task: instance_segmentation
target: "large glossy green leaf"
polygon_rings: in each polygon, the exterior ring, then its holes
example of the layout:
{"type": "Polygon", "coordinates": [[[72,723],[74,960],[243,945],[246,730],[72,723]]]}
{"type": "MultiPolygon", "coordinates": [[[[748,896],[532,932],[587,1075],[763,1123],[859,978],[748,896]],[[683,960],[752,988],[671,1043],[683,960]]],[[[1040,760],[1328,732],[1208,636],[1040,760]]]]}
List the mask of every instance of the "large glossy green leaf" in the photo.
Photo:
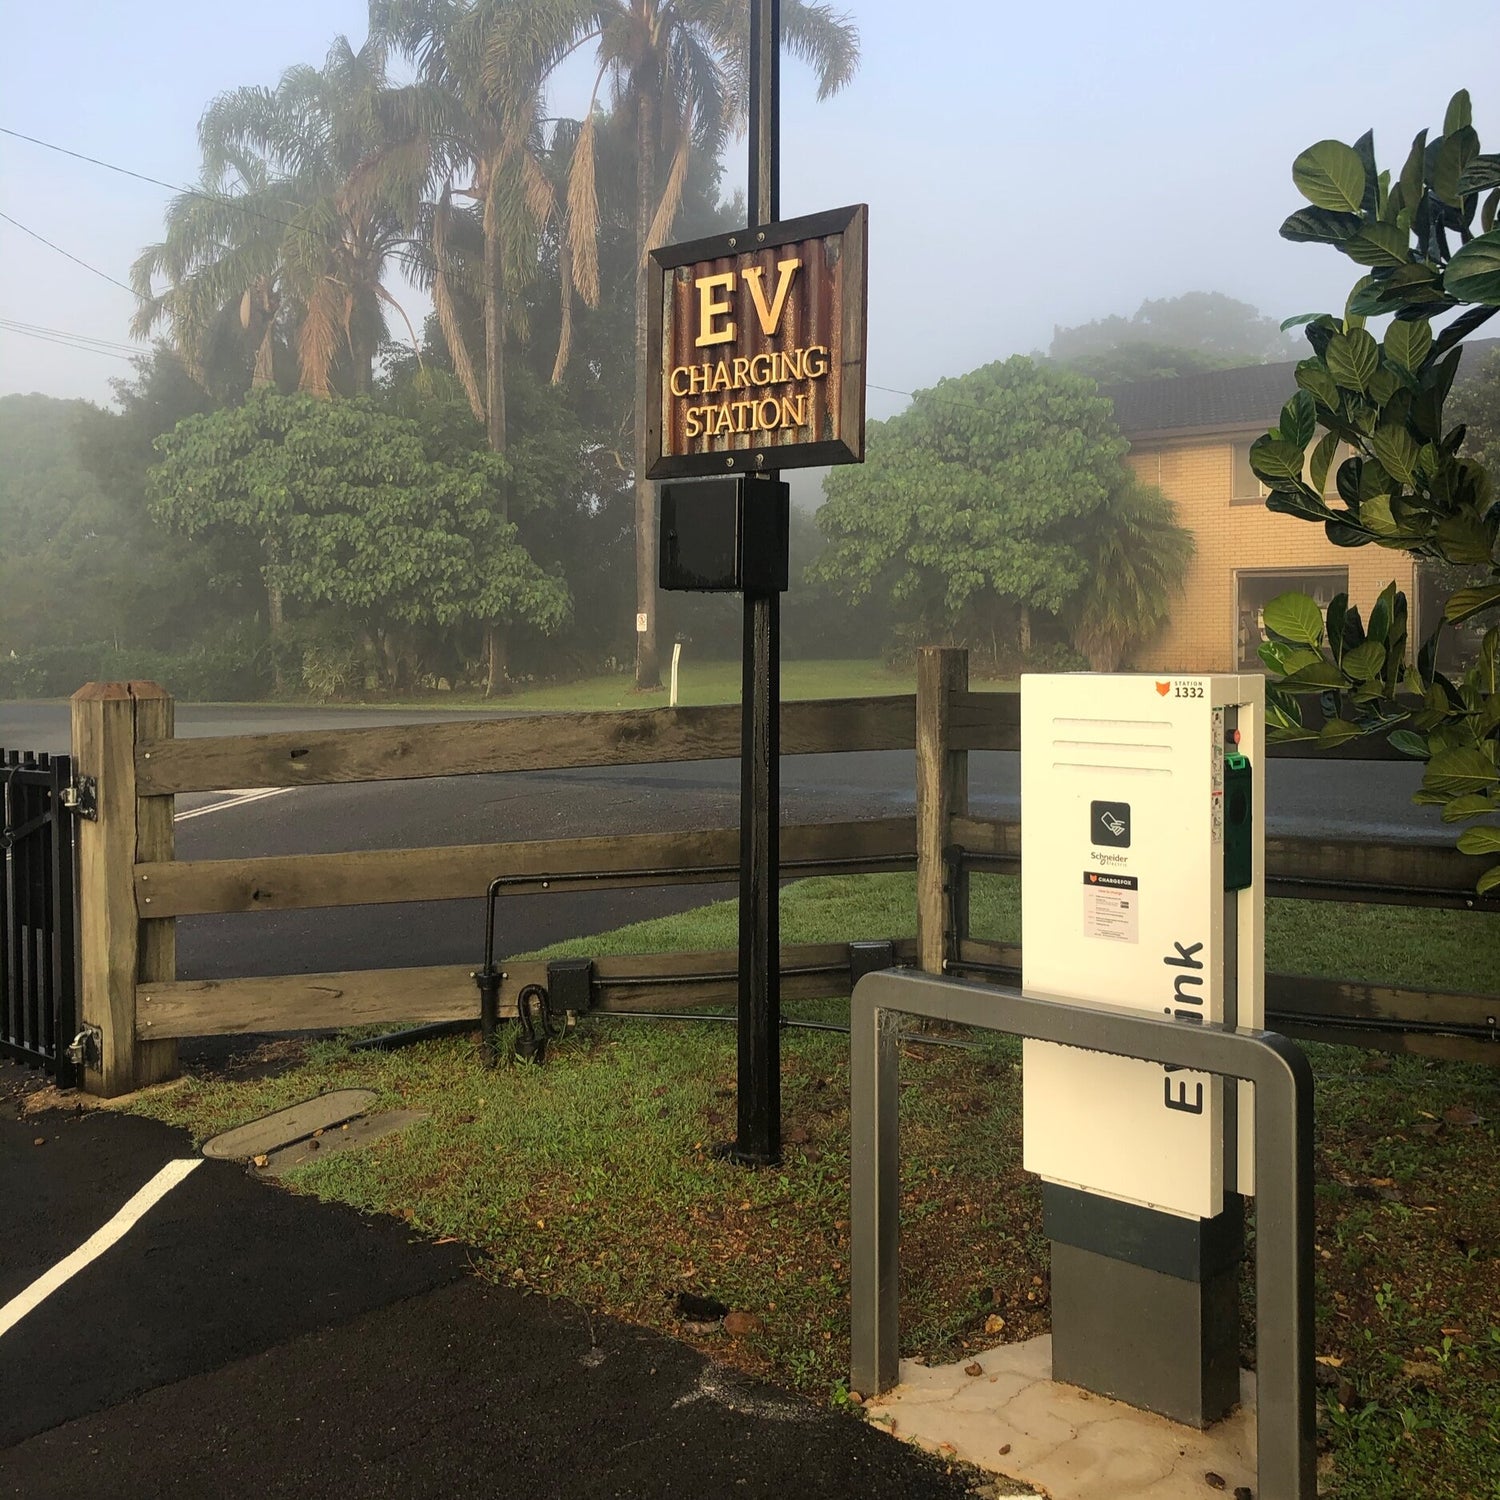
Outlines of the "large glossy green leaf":
{"type": "Polygon", "coordinates": [[[1249,459],[1252,470],[1260,478],[1268,483],[1291,479],[1301,479],[1305,444],[1263,435],[1250,446],[1249,459]]]}
{"type": "Polygon", "coordinates": [[[1467,89],[1459,89],[1451,98],[1445,111],[1444,130],[1445,136],[1472,125],[1472,109],[1470,97],[1467,89]]]}
{"type": "Polygon", "coordinates": [[[1426,141],[1426,132],[1424,128],[1414,139],[1408,156],[1400,174],[1399,182],[1404,204],[1408,209],[1415,210],[1423,196],[1426,141]]]}
{"type": "Polygon", "coordinates": [[[1500,811],[1500,805],[1488,796],[1478,793],[1468,793],[1455,798],[1445,806],[1441,816],[1444,822],[1456,822],[1469,817],[1483,816],[1500,811]]]}
{"type": "Polygon", "coordinates": [[[1474,827],[1465,831],[1458,839],[1457,846],[1462,853],[1474,855],[1491,854],[1500,853],[1500,827],[1474,827]]]}
{"type": "Polygon", "coordinates": [[[1500,154],[1484,154],[1473,157],[1466,166],[1460,179],[1460,191],[1466,195],[1483,191],[1500,186],[1500,154]]]}
{"type": "Polygon", "coordinates": [[[1361,502],[1359,510],[1360,525],[1380,538],[1390,538],[1398,535],[1401,529],[1393,514],[1389,495],[1374,495],[1361,502]]]}
{"type": "Polygon", "coordinates": [[[1328,432],[1317,444],[1309,461],[1309,481],[1313,489],[1321,494],[1326,493],[1326,483],[1328,472],[1339,445],[1338,433],[1328,432]]]}
{"type": "Polygon", "coordinates": [[[1377,406],[1384,407],[1401,387],[1400,379],[1389,367],[1382,365],[1371,378],[1367,394],[1377,406]]]}
{"type": "Polygon", "coordinates": [[[1281,685],[1292,689],[1342,689],[1348,684],[1337,666],[1327,660],[1320,660],[1284,677],[1281,685]]]}
{"type": "Polygon", "coordinates": [[[1339,247],[1356,263],[1375,268],[1397,268],[1410,262],[1409,236],[1396,226],[1377,222],[1365,224],[1357,233],[1342,240],[1339,247]]]}
{"type": "Polygon", "coordinates": [[[1417,759],[1426,759],[1429,753],[1428,743],[1425,737],[1408,730],[1398,729],[1390,734],[1388,738],[1390,744],[1402,753],[1417,759]]]}
{"type": "MultiPolygon", "coordinates": [[[[1336,212],[1319,208],[1306,208],[1289,215],[1281,226],[1280,236],[1290,241],[1340,244],[1360,231],[1363,222],[1357,214],[1336,212]]],[[[1299,321],[1310,321],[1314,315],[1306,315],[1299,321]]],[[[1283,330],[1289,325],[1284,323],[1283,330]]]]}
{"type": "Polygon", "coordinates": [[[1320,748],[1331,749],[1355,739],[1360,738],[1364,732],[1359,726],[1341,718],[1335,718],[1327,721],[1320,730],[1318,740],[1320,748]]]}
{"type": "Polygon", "coordinates": [[[1386,357],[1405,370],[1412,373],[1418,371],[1430,352],[1432,344],[1431,323],[1424,318],[1407,321],[1394,321],[1387,330],[1383,348],[1386,357]]]}
{"type": "Polygon", "coordinates": [[[1359,477],[1359,498],[1361,502],[1382,495],[1390,495],[1400,487],[1378,458],[1372,457],[1365,460],[1361,467],[1359,477]]]}
{"type": "Polygon", "coordinates": [[[1406,486],[1413,484],[1415,466],[1418,454],[1418,445],[1404,426],[1383,425],[1377,429],[1372,442],[1374,454],[1386,472],[1406,486]]]}
{"type": "Polygon", "coordinates": [[[1266,497],[1265,506],[1270,511],[1320,523],[1326,522],[1331,512],[1328,505],[1301,486],[1292,486],[1285,489],[1275,489],[1266,497]]]}
{"type": "Polygon", "coordinates": [[[1329,343],[1326,358],[1327,369],[1341,388],[1362,393],[1368,388],[1369,381],[1379,366],[1379,344],[1365,329],[1353,329],[1346,333],[1336,334],[1329,343]]]}
{"type": "Polygon", "coordinates": [[[1301,362],[1295,371],[1295,378],[1299,387],[1313,395],[1315,399],[1331,410],[1336,410],[1340,404],[1337,384],[1324,366],[1315,360],[1301,362]]]}
{"type": "Polygon", "coordinates": [[[1361,210],[1366,180],[1366,170],[1358,154],[1346,144],[1330,139],[1318,142],[1300,154],[1293,164],[1293,182],[1306,198],[1317,207],[1337,212],[1356,214],[1361,210]]]}
{"type": "Polygon", "coordinates": [[[1379,675],[1384,669],[1386,662],[1386,647],[1381,641],[1367,640],[1359,646],[1344,653],[1341,664],[1343,673],[1358,682],[1365,682],[1379,675]]]}
{"type": "Polygon", "coordinates": [[[1459,623],[1487,609],[1500,606],[1500,583],[1458,590],[1450,596],[1445,607],[1444,616],[1449,623],[1459,623]]]}
{"type": "Polygon", "coordinates": [[[1449,301],[1443,292],[1438,272],[1429,264],[1413,262],[1396,269],[1378,279],[1370,279],[1359,284],[1359,288],[1349,299],[1349,307],[1367,317],[1410,309],[1418,312],[1425,307],[1431,313],[1449,301]]]}
{"type": "Polygon", "coordinates": [[[1483,873],[1478,879],[1475,884],[1476,893],[1484,895],[1500,886],[1500,864],[1496,864],[1483,873]]]}
{"type": "Polygon", "coordinates": [[[1284,406],[1281,413],[1279,428],[1283,440],[1304,449],[1316,433],[1317,421],[1314,399],[1305,391],[1300,389],[1284,406]]]}
{"type": "Polygon", "coordinates": [[[1364,461],[1362,457],[1356,454],[1344,459],[1336,472],[1336,485],[1339,496],[1350,506],[1357,506],[1361,493],[1361,478],[1364,461]]]}
{"type": "Polygon", "coordinates": [[[1388,633],[1395,615],[1397,589],[1393,581],[1382,590],[1370,612],[1367,630],[1368,639],[1384,643],[1388,642],[1388,633]]]}
{"type": "Polygon", "coordinates": [[[1491,230],[1461,247],[1451,260],[1444,277],[1444,286],[1449,294],[1463,301],[1490,306],[1500,305],[1500,230],[1491,230]]]}
{"type": "Polygon", "coordinates": [[[1480,750],[1468,747],[1439,751],[1429,762],[1423,785],[1431,790],[1450,795],[1483,792],[1500,785],[1500,769],[1480,750]]]}
{"type": "Polygon", "coordinates": [[[1436,528],[1436,542],[1446,560],[1453,563],[1465,565],[1484,564],[1491,560],[1492,540],[1489,531],[1476,514],[1464,512],[1443,519],[1436,528]]]}
{"type": "Polygon", "coordinates": [[[1275,597],[1265,605],[1263,613],[1264,624],[1268,630],[1288,641],[1317,648],[1321,646],[1324,634],[1323,616],[1316,603],[1306,595],[1294,592],[1288,592],[1275,597]]]}
{"type": "Polygon", "coordinates": [[[1354,548],[1369,545],[1377,540],[1371,533],[1356,524],[1336,517],[1325,522],[1325,534],[1332,545],[1347,548],[1354,548]]]}

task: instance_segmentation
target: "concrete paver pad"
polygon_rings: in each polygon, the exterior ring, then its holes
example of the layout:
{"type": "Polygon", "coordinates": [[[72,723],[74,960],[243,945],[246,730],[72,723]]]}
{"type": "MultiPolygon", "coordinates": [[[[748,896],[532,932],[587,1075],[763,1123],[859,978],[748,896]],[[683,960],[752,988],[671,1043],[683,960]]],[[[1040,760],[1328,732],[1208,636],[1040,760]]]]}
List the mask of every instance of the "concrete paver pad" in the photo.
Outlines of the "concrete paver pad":
{"type": "Polygon", "coordinates": [[[1201,1500],[1210,1490],[1204,1476],[1212,1473],[1222,1479],[1226,1493],[1255,1486],[1254,1375],[1241,1372],[1241,1406],[1206,1433],[1051,1380],[1051,1339],[1046,1336],[1004,1346],[954,1364],[929,1368],[902,1361],[901,1384],[867,1405],[871,1420],[889,1425],[896,1435],[1037,1488],[1053,1500],[1201,1500]],[[982,1374],[965,1373],[976,1362],[982,1374]]]}

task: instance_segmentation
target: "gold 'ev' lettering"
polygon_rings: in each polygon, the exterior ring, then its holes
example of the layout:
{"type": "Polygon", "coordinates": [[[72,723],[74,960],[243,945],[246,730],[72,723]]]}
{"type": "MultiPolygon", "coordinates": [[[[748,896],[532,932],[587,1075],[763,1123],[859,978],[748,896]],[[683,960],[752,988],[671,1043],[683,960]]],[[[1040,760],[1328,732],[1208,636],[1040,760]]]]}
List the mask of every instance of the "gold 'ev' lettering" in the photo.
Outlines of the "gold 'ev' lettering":
{"type": "MultiPolygon", "coordinates": [[[[733,310],[730,298],[736,286],[736,272],[722,272],[696,279],[694,284],[698,295],[698,332],[694,345],[700,348],[733,341],[737,334],[737,325],[729,316],[733,310]]],[[[802,265],[801,259],[793,257],[778,262],[776,287],[771,302],[767,303],[763,282],[764,270],[759,267],[748,268],[742,273],[762,331],[767,336],[774,334],[779,326],[796,272],[802,265]]]]}

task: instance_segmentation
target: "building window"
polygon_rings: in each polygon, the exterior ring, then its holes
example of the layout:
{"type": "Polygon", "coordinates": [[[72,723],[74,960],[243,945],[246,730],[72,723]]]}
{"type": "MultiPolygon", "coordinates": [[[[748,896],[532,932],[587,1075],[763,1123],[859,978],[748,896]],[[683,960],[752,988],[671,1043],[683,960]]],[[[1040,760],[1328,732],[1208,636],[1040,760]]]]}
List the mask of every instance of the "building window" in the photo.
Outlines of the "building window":
{"type": "Polygon", "coordinates": [[[1236,577],[1236,656],[1238,670],[1251,671],[1264,669],[1258,653],[1262,643],[1268,639],[1264,626],[1263,611],[1269,601],[1286,592],[1298,592],[1310,595],[1322,610],[1340,593],[1348,593],[1348,569],[1286,570],[1274,572],[1241,572],[1236,577]]]}
{"type": "Polygon", "coordinates": [[[1232,443],[1231,482],[1231,504],[1260,504],[1269,492],[1268,488],[1260,482],[1251,467],[1249,457],[1251,443],[1247,441],[1232,443]]]}

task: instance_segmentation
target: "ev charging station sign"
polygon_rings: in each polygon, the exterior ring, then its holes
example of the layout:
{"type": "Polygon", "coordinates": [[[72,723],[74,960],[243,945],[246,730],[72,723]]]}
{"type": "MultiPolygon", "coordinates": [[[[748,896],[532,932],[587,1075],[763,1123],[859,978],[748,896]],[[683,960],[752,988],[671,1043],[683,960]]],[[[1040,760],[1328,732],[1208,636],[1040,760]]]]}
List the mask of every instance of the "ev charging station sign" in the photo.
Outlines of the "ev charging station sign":
{"type": "MultiPolygon", "coordinates": [[[[1260,825],[1265,681],[1258,674],[1159,678],[1142,675],[1023,675],[1022,684],[1022,987],[1031,996],[1135,1008],[1191,1025],[1263,1025],[1263,838],[1260,825]]],[[[1223,1210],[1225,1191],[1253,1192],[1248,1089],[1241,1100],[1216,1077],[1030,1040],[1024,1044],[1024,1163],[1047,1180],[1189,1217],[1211,1218],[1223,1210]]]]}

